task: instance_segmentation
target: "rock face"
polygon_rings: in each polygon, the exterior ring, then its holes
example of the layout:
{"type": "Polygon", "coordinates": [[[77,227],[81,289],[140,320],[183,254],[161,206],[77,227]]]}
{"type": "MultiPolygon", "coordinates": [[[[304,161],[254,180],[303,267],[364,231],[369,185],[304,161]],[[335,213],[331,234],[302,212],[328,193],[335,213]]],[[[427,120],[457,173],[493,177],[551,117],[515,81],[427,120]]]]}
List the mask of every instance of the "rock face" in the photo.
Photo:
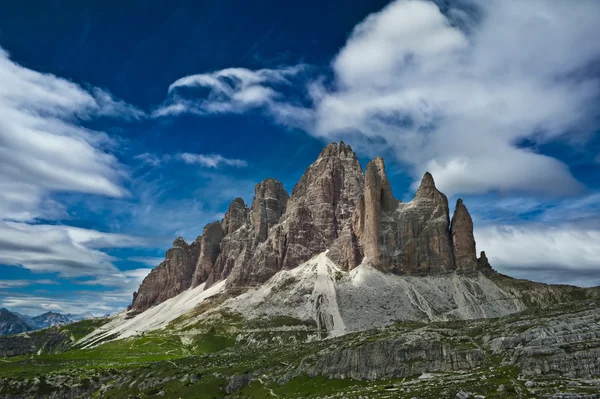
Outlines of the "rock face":
{"type": "Polygon", "coordinates": [[[329,378],[342,379],[348,378],[373,380],[399,378],[426,373],[439,372],[456,372],[462,370],[469,370],[482,365],[485,358],[483,351],[477,348],[465,350],[458,350],[449,345],[441,343],[441,339],[433,334],[424,334],[420,337],[416,335],[368,342],[356,347],[347,347],[322,353],[314,359],[304,359],[301,365],[287,378],[302,375],[308,375],[312,377],[325,376],[329,378]]]}
{"type": "MultiPolygon", "coordinates": [[[[235,280],[238,285],[244,284],[248,272],[255,261],[255,254],[257,249],[267,238],[272,227],[276,225],[281,216],[285,212],[289,197],[281,182],[270,178],[258,184],[255,188],[255,193],[251,209],[245,213],[244,223],[238,222],[239,228],[226,236],[223,241],[220,255],[216,262],[215,271],[208,280],[207,285],[211,285],[215,282],[229,277],[229,280],[235,280]]],[[[230,216],[228,211],[224,220],[228,220],[230,216]]]]}
{"type": "Polygon", "coordinates": [[[279,181],[269,178],[256,185],[253,204],[249,209],[240,197],[232,201],[223,220],[206,226],[201,237],[189,246],[179,239],[164,261],[145,279],[134,299],[131,309],[144,310],[187,289],[204,283],[206,288],[227,278],[226,286],[229,293],[239,293],[247,287],[261,284],[281,270],[292,269],[327,249],[327,256],[339,267],[350,270],[365,262],[381,271],[402,275],[435,275],[456,271],[491,270],[484,253],[479,260],[476,256],[472,220],[464,204],[459,199],[450,225],[448,199],[436,188],[432,175],[426,172],[413,200],[407,203],[395,199],[386,173],[383,159],[379,157],[369,162],[364,173],[356,155],[348,145],[341,142],[327,145],[313,164],[309,166],[289,196],[279,181]]]}
{"type": "Polygon", "coordinates": [[[152,270],[148,276],[144,279],[138,291],[134,292],[132,305],[127,309],[138,313],[179,294],[190,287],[195,270],[200,251],[200,237],[193,243],[189,245],[180,237],[173,242],[173,247],[166,252],[165,261],[152,270]]]}
{"type": "MultiPolygon", "coordinates": [[[[306,171],[294,189],[283,214],[278,219],[266,217],[269,222],[268,235],[259,234],[257,238],[262,241],[249,262],[240,262],[238,267],[232,271],[227,283],[229,289],[234,291],[246,286],[262,283],[282,269],[291,269],[328,248],[337,239],[344,228],[349,228],[352,216],[364,185],[364,179],[360,163],[350,147],[342,142],[328,144],[316,160],[306,171]]],[[[254,228],[261,233],[266,230],[254,228]]],[[[253,204],[253,212],[258,211],[253,204]]]]}
{"type": "Polygon", "coordinates": [[[220,245],[224,235],[222,224],[219,222],[214,222],[209,224],[204,228],[201,240],[199,257],[196,264],[192,282],[192,287],[197,286],[203,282],[205,282],[212,273],[214,265],[220,252],[220,245]]]}
{"type": "Polygon", "coordinates": [[[454,259],[449,228],[449,216],[447,197],[436,189],[433,178],[429,173],[425,174],[413,200],[406,204],[394,198],[385,170],[383,159],[377,157],[367,165],[364,195],[355,213],[353,227],[366,261],[378,270],[400,274],[420,275],[442,273],[454,270],[454,259]]]}
{"type": "Polygon", "coordinates": [[[28,323],[24,320],[17,314],[10,311],[4,308],[0,308],[0,335],[8,335],[17,334],[32,330],[34,329],[33,323],[28,323]]]}
{"type": "Polygon", "coordinates": [[[451,231],[453,247],[455,262],[457,270],[464,271],[471,271],[478,269],[478,262],[476,252],[476,245],[473,234],[473,223],[470,215],[467,209],[463,203],[462,199],[458,199],[456,205],[455,211],[451,223],[451,231]]]}

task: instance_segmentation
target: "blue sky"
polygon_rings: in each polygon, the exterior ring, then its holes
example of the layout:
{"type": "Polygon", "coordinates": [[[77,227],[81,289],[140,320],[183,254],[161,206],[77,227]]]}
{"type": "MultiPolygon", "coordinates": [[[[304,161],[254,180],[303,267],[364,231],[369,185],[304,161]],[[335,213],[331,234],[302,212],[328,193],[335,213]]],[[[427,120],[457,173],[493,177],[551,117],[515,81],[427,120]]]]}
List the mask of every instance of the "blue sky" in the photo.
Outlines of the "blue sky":
{"type": "Polygon", "coordinates": [[[373,156],[384,155],[396,197],[409,201],[422,174],[428,169],[452,203],[461,196],[474,217],[478,250],[485,250],[494,268],[513,276],[555,283],[598,285],[600,262],[600,106],[600,5],[597,1],[535,0],[525,2],[497,0],[419,1],[242,2],[229,0],[216,2],[131,1],[127,2],[14,2],[0,5],[0,306],[30,314],[46,311],[106,313],[124,309],[140,282],[178,235],[192,241],[207,223],[221,218],[231,200],[240,195],[250,204],[255,184],[267,177],[279,178],[289,191],[326,143],[342,139],[354,147],[363,165],[373,156]]]}

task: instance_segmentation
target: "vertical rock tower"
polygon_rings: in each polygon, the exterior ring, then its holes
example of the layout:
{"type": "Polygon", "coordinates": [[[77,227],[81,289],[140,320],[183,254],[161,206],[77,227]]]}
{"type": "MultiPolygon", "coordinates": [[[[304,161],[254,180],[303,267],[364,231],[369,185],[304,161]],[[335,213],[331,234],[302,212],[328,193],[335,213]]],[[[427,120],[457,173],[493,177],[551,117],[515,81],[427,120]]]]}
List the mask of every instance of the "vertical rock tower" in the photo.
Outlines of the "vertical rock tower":
{"type": "Polygon", "coordinates": [[[269,178],[256,185],[252,204],[249,209],[241,198],[234,199],[221,222],[210,223],[204,228],[202,236],[189,246],[179,237],[162,262],[148,275],[135,295],[130,309],[139,312],[178,294],[184,290],[203,284],[205,288],[225,279],[228,293],[235,294],[264,282],[281,270],[294,268],[325,250],[330,259],[343,269],[350,270],[364,263],[382,271],[397,274],[422,276],[455,272],[470,273],[492,270],[483,251],[477,259],[472,220],[463,202],[459,198],[451,222],[447,197],[437,189],[431,173],[425,173],[412,201],[405,203],[395,198],[386,174],[384,160],[378,157],[369,162],[364,173],[356,155],[348,145],[341,142],[327,144],[314,163],[309,166],[289,196],[279,181],[269,178]]]}

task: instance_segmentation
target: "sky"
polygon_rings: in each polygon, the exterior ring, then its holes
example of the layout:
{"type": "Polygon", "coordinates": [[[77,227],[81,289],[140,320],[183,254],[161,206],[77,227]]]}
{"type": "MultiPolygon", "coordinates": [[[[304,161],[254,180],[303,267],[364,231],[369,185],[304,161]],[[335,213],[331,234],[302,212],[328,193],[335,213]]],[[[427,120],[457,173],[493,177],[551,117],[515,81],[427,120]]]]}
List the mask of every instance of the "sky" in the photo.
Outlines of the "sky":
{"type": "Polygon", "coordinates": [[[255,184],[270,176],[280,180],[289,192],[326,143],[343,140],[354,148],[363,166],[376,155],[384,156],[395,196],[409,202],[424,171],[432,172],[438,188],[448,195],[452,212],[457,198],[462,197],[474,220],[477,249],[485,251],[494,269],[511,276],[545,282],[587,286],[600,285],[600,7],[598,0],[450,0],[253,1],[64,1],[34,2],[27,0],[0,4],[0,306],[31,315],[49,311],[102,314],[123,310],[146,274],[161,261],[176,236],[192,242],[207,223],[220,219],[235,196],[251,203],[255,184]]]}

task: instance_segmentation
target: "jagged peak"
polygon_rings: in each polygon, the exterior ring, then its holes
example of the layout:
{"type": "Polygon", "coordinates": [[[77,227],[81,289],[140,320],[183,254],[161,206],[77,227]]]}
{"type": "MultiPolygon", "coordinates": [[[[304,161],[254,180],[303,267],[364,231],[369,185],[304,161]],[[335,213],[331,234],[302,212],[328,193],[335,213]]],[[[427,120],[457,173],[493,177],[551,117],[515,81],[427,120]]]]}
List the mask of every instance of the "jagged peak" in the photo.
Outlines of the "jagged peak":
{"type": "Polygon", "coordinates": [[[230,203],[229,208],[231,208],[234,206],[244,206],[246,205],[244,199],[240,197],[237,197],[230,203]]]}
{"type": "Polygon", "coordinates": [[[250,208],[254,209],[256,204],[257,200],[268,199],[277,199],[286,202],[289,197],[288,193],[285,189],[283,185],[279,180],[270,177],[265,179],[259,183],[255,187],[255,192],[252,207],[250,208]]]}
{"type": "Polygon", "coordinates": [[[447,206],[447,197],[436,188],[435,183],[433,176],[429,172],[425,172],[422,179],[419,187],[415,195],[415,199],[425,199],[423,198],[435,199],[441,196],[445,201],[447,206]]]}
{"type": "Polygon", "coordinates": [[[184,248],[188,246],[187,242],[180,236],[179,237],[175,239],[173,243],[173,247],[179,247],[184,248]]]}
{"type": "Polygon", "coordinates": [[[422,180],[421,181],[420,187],[434,187],[435,189],[435,182],[433,177],[431,173],[427,171],[423,176],[422,180]]]}
{"type": "Polygon", "coordinates": [[[267,177],[262,181],[255,186],[255,195],[261,191],[268,187],[273,187],[278,189],[281,188],[284,192],[285,190],[282,183],[277,179],[269,177],[267,177]]]}
{"type": "Polygon", "coordinates": [[[317,161],[324,158],[330,157],[334,157],[347,158],[347,157],[358,158],[354,152],[350,146],[346,144],[342,141],[338,142],[332,142],[326,145],[319,155],[317,161]]]}

